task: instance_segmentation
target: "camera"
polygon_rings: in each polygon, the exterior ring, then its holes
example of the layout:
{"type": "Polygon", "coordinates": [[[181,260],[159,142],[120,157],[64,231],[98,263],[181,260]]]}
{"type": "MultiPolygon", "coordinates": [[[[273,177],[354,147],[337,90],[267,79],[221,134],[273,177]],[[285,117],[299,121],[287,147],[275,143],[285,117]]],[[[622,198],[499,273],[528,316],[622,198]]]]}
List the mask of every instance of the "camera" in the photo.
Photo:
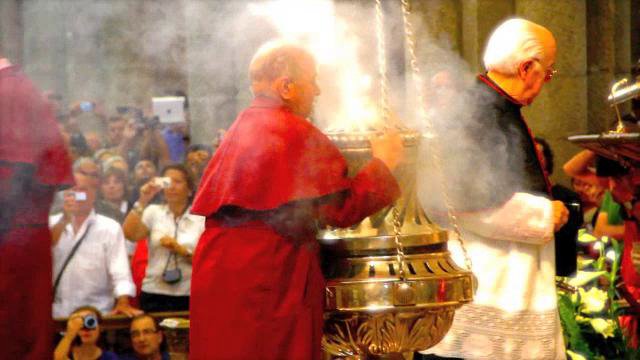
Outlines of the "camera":
{"type": "Polygon", "coordinates": [[[86,329],[93,329],[97,328],[98,324],[98,320],[96,316],[93,314],[89,314],[83,317],[83,328],[86,329]]]}
{"type": "Polygon", "coordinates": [[[87,194],[86,192],[76,191],[75,190],[74,195],[75,201],[86,201],[87,199],[87,194]]]}
{"type": "Polygon", "coordinates": [[[133,123],[138,133],[140,133],[146,129],[154,129],[158,127],[159,121],[157,116],[145,117],[142,109],[130,106],[117,106],[116,109],[119,115],[128,117],[133,123]]]}
{"type": "Polygon", "coordinates": [[[157,177],[153,179],[155,185],[160,187],[164,189],[169,187],[171,184],[171,178],[167,177],[157,177]]]}

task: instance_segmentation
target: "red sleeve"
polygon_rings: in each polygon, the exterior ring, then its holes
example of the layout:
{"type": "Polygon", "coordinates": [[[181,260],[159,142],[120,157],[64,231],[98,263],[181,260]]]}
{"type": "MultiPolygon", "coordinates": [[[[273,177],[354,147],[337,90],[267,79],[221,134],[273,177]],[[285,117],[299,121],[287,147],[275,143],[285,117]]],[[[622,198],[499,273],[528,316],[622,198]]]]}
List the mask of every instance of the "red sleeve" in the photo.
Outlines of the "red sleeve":
{"type": "Polygon", "coordinates": [[[392,174],[383,162],[377,158],[373,158],[370,162],[361,169],[352,180],[348,191],[341,193],[343,196],[333,196],[324,204],[319,207],[319,221],[323,224],[339,227],[347,227],[356,224],[368,216],[376,212],[389,205],[399,197],[401,192],[399,187],[395,179],[392,174]]]}

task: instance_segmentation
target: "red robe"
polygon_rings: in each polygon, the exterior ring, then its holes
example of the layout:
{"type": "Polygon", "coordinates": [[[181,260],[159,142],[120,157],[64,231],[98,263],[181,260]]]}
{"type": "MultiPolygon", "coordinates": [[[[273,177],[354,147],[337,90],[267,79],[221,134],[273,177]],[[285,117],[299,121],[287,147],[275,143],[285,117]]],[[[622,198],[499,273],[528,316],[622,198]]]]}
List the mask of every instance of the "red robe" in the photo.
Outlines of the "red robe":
{"type": "Polygon", "coordinates": [[[48,211],[56,188],[73,184],[70,160],[51,109],[28,79],[14,67],[0,69],[0,204],[3,227],[0,231],[0,319],[3,324],[0,328],[0,341],[1,357],[8,359],[46,359],[52,356],[53,321],[51,316],[52,302],[52,281],[51,240],[48,225],[48,211]]]}
{"type": "MultiPolygon", "coordinates": [[[[640,241],[637,224],[632,220],[625,221],[624,241],[620,272],[627,290],[636,300],[640,300],[640,275],[635,269],[632,259],[632,253],[633,243],[640,241]]],[[[637,349],[639,344],[638,331],[638,315],[624,315],[619,317],[620,325],[628,340],[628,345],[632,348],[637,349]]]]}
{"type": "Polygon", "coordinates": [[[193,261],[191,300],[190,356],[192,360],[210,359],[320,359],[324,289],[325,282],[320,269],[315,226],[316,222],[344,227],[354,224],[391,203],[400,193],[397,183],[385,165],[379,159],[373,159],[352,179],[348,178],[346,161],[331,141],[309,122],[293,113],[277,101],[265,98],[256,98],[250,107],[239,115],[208,165],[192,207],[192,212],[207,217],[206,228],[197,246],[193,261]]]}

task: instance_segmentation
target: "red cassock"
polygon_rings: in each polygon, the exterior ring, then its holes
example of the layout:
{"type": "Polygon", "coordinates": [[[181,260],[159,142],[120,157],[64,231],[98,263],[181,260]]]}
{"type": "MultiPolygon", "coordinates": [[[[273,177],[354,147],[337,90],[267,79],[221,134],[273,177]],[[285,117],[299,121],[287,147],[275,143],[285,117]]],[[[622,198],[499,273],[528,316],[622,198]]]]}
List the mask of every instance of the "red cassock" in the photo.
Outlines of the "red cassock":
{"type": "Polygon", "coordinates": [[[236,120],[208,165],[192,207],[192,212],[207,217],[206,227],[194,254],[191,296],[190,358],[194,360],[215,359],[321,359],[322,319],[325,283],[319,264],[319,248],[316,237],[316,225],[349,226],[390,204],[400,193],[397,183],[385,165],[375,157],[352,178],[347,178],[347,162],[331,141],[308,121],[294,114],[275,100],[259,97],[236,120]]]}
{"type": "Polygon", "coordinates": [[[0,338],[1,359],[47,359],[52,357],[53,322],[51,317],[52,299],[52,281],[51,240],[48,225],[48,213],[54,193],[59,187],[73,185],[70,159],[51,109],[28,79],[13,66],[0,70],[0,209],[2,214],[0,234],[0,338]]]}
{"type": "MultiPolygon", "coordinates": [[[[621,263],[621,274],[627,290],[637,301],[640,301],[640,275],[635,269],[632,258],[632,253],[633,243],[640,242],[638,227],[635,221],[631,220],[625,221],[624,237],[623,241],[624,245],[621,263]]],[[[637,349],[639,344],[638,327],[638,315],[624,315],[619,317],[620,325],[628,340],[628,345],[632,348],[637,349]]]]}

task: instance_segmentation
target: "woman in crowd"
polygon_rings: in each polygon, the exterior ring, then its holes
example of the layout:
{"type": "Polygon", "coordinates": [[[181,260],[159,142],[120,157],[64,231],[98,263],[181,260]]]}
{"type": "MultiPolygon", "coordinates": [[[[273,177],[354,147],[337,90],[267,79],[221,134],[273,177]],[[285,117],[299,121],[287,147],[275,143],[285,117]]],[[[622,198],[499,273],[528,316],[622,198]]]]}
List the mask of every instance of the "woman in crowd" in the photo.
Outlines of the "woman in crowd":
{"type": "Polygon", "coordinates": [[[103,174],[100,189],[100,199],[106,204],[118,210],[122,214],[123,218],[127,213],[129,207],[127,193],[127,180],[125,172],[120,169],[115,167],[110,167],[103,174]]]}
{"type": "Polygon", "coordinates": [[[143,282],[140,303],[143,311],[175,311],[188,310],[190,290],[192,253],[204,228],[204,217],[189,214],[191,201],[194,190],[193,180],[189,172],[182,164],[167,165],[160,174],[171,181],[167,183],[155,178],[145,184],[140,190],[140,197],[127,216],[123,225],[125,236],[133,242],[149,237],[148,250],[148,264],[143,282]],[[165,202],[161,204],[149,204],[156,194],[163,190],[165,202]]]}
{"type": "Polygon", "coordinates": [[[100,312],[95,308],[91,306],[84,306],[74,310],[67,322],[67,330],[65,334],[54,350],[54,360],[65,360],[69,359],[78,360],[116,360],[119,358],[114,353],[101,349],[99,345],[100,335],[100,324],[102,320],[100,312]]]}

